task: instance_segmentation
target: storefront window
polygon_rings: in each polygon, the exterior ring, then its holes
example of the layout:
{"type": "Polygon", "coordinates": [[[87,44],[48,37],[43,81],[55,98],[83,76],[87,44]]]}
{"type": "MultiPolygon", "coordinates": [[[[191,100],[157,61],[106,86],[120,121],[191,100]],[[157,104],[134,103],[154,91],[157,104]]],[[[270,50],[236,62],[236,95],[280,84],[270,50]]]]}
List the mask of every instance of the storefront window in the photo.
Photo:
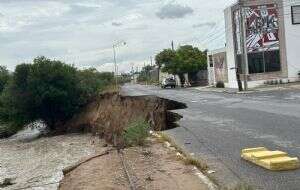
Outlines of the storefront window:
{"type": "Polygon", "coordinates": [[[263,73],[264,71],[264,66],[263,53],[261,52],[257,52],[259,53],[250,53],[249,52],[248,57],[249,73],[251,74],[252,73],[263,73]]]}
{"type": "Polygon", "coordinates": [[[281,67],[280,66],[280,55],[279,50],[275,51],[268,51],[264,52],[265,66],[265,71],[268,72],[280,71],[281,67]]]}
{"type": "Polygon", "coordinates": [[[292,23],[293,24],[300,24],[300,5],[295,5],[297,6],[292,6],[291,9],[292,23]]]}
{"type": "Polygon", "coordinates": [[[280,71],[281,68],[280,63],[280,55],[279,50],[276,50],[272,51],[267,51],[263,52],[249,53],[248,56],[249,73],[251,74],[258,73],[271,72],[280,71]]]}

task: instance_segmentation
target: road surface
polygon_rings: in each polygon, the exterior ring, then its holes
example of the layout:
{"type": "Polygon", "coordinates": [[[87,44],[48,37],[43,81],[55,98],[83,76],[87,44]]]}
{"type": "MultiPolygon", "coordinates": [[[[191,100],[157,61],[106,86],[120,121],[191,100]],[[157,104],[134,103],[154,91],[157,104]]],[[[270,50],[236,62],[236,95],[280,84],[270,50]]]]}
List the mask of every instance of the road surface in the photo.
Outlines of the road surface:
{"type": "Polygon", "coordinates": [[[167,131],[178,143],[188,151],[195,154],[199,158],[208,163],[210,169],[216,171],[212,175],[221,186],[232,185],[239,181],[249,184],[257,189],[276,190],[300,190],[300,170],[280,172],[274,172],[266,170],[240,159],[240,152],[243,148],[264,146],[270,149],[276,149],[288,152],[292,156],[296,156],[300,157],[300,90],[291,90],[268,92],[260,92],[248,94],[231,94],[212,92],[204,92],[194,89],[162,89],[153,86],[131,85],[125,85],[122,89],[122,94],[133,95],[154,95],[186,103],[188,107],[187,109],[175,111],[184,117],[179,123],[181,127],[167,131]]]}

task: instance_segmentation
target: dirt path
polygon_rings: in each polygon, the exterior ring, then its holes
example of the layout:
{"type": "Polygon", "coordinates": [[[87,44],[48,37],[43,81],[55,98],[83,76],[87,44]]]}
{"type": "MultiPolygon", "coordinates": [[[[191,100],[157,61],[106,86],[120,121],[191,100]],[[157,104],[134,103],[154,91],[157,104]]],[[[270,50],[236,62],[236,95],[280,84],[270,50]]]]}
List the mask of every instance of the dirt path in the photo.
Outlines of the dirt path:
{"type": "MultiPolygon", "coordinates": [[[[191,190],[204,190],[208,189],[195,174],[194,167],[185,165],[181,161],[177,159],[175,152],[165,148],[162,144],[152,141],[151,146],[140,148],[132,148],[124,150],[124,158],[126,159],[131,177],[136,189],[141,190],[191,190]]],[[[66,175],[60,184],[60,190],[129,190],[129,184],[120,159],[118,153],[113,150],[110,154],[96,158],[88,162],[81,165],[66,175]]]]}

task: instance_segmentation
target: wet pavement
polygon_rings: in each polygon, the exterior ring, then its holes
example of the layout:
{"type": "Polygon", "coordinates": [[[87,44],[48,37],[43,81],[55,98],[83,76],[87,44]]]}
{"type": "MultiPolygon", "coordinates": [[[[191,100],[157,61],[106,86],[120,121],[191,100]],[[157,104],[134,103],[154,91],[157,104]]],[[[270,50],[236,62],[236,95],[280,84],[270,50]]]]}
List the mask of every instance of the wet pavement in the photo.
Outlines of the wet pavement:
{"type": "Polygon", "coordinates": [[[183,115],[183,119],[178,123],[182,126],[165,132],[172,136],[180,146],[204,161],[207,162],[210,168],[215,171],[212,175],[222,186],[233,185],[239,182],[245,182],[257,189],[276,190],[300,190],[300,170],[280,172],[273,172],[260,168],[245,161],[240,158],[240,152],[242,148],[264,146],[270,149],[277,149],[288,152],[292,156],[300,157],[300,90],[295,89],[287,90],[281,90],[262,92],[257,92],[246,94],[235,94],[212,92],[204,92],[194,89],[162,89],[152,86],[130,85],[125,85],[122,90],[124,94],[131,95],[155,95],[165,98],[176,100],[187,104],[188,108],[183,110],[177,110],[176,112],[183,115]]]}

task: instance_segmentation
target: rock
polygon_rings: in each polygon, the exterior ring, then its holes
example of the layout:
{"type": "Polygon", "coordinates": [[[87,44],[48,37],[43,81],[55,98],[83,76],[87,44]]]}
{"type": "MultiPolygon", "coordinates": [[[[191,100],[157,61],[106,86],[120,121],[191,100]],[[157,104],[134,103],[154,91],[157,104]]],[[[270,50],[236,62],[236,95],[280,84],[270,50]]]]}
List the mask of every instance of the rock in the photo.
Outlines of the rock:
{"type": "Polygon", "coordinates": [[[106,142],[104,145],[103,143],[103,147],[108,147],[108,144],[106,142]]]}
{"type": "Polygon", "coordinates": [[[0,183],[0,188],[1,188],[13,185],[14,183],[15,185],[15,179],[13,178],[6,178],[3,180],[4,181],[0,183]]]}
{"type": "Polygon", "coordinates": [[[146,181],[154,181],[154,179],[150,176],[149,175],[146,179],[146,181]]]}
{"type": "Polygon", "coordinates": [[[152,156],[152,152],[147,150],[146,150],[142,152],[142,155],[146,156],[144,157],[148,157],[152,156]]]}

